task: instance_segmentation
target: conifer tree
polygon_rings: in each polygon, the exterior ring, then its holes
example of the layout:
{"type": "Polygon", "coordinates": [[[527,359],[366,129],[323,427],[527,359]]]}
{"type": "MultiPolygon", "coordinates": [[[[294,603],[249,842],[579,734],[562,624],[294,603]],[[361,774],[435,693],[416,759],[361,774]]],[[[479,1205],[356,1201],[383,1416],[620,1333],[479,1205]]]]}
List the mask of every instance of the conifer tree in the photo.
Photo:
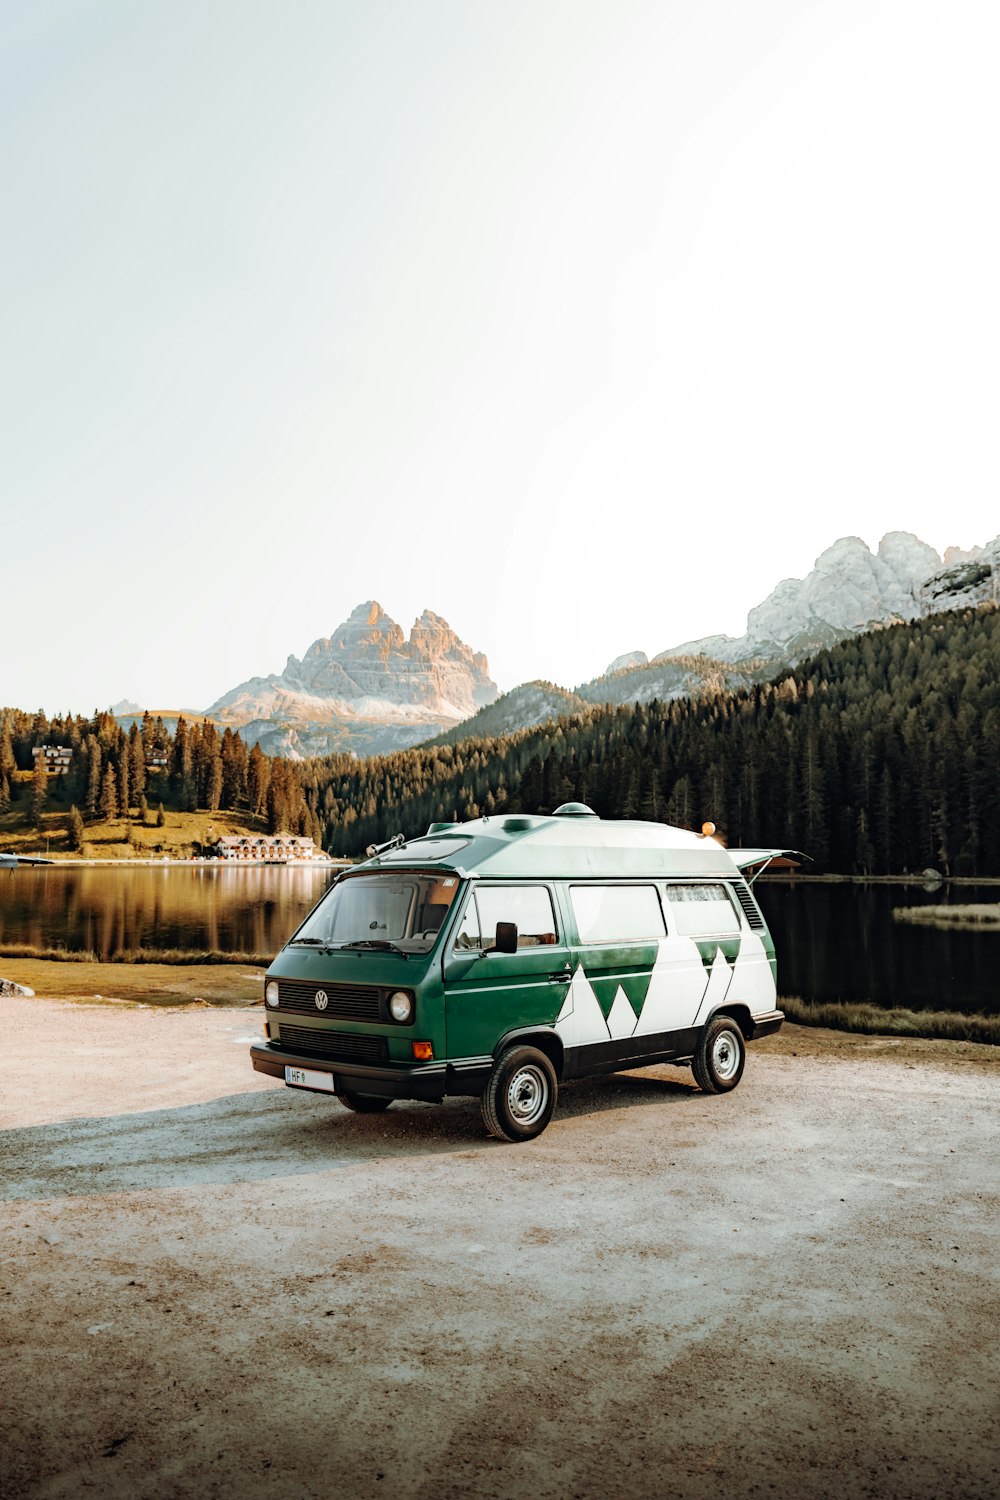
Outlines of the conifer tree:
{"type": "Polygon", "coordinates": [[[5,809],[10,804],[10,780],[16,764],[13,747],[9,715],[5,712],[0,723],[0,810],[5,809]]]}
{"type": "Polygon", "coordinates": [[[85,833],[83,819],[75,803],[70,809],[67,832],[68,847],[74,852],[79,852],[83,849],[85,833]]]}
{"type": "Polygon", "coordinates": [[[183,716],[178,718],[171,759],[170,782],[179,803],[183,810],[192,811],[196,805],[196,788],[194,783],[193,766],[192,735],[183,716]]]}
{"type": "Polygon", "coordinates": [[[251,810],[255,815],[260,816],[266,811],[268,790],[270,775],[270,763],[261,750],[259,744],[255,744],[250,751],[247,770],[248,794],[251,810]]]}
{"type": "Polygon", "coordinates": [[[102,757],[100,747],[96,738],[92,734],[86,740],[87,776],[85,810],[88,817],[94,817],[98,809],[101,789],[102,757]]]}
{"type": "Polygon", "coordinates": [[[119,807],[123,815],[127,815],[131,803],[130,794],[129,771],[129,761],[127,751],[123,746],[118,762],[117,779],[117,790],[119,807]]]}
{"type": "Polygon", "coordinates": [[[35,760],[31,788],[31,814],[33,825],[38,831],[42,831],[44,824],[44,809],[48,793],[48,771],[44,751],[40,748],[35,760]]]}
{"type": "Polygon", "coordinates": [[[207,770],[207,784],[204,804],[210,812],[218,811],[221,802],[223,783],[223,766],[221,756],[217,750],[209,762],[207,770]]]}
{"type": "Polygon", "coordinates": [[[102,784],[99,806],[102,817],[107,821],[112,821],[118,817],[118,797],[114,770],[110,762],[105,769],[102,784]]]}
{"type": "Polygon", "coordinates": [[[227,727],[224,732],[221,748],[223,771],[223,782],[221,804],[224,808],[235,809],[247,798],[247,755],[246,746],[241,736],[227,727]]]}
{"type": "Polygon", "coordinates": [[[143,740],[136,723],[134,721],[129,732],[128,751],[129,784],[132,803],[137,804],[144,793],[147,781],[146,762],[146,753],[143,740]]]}

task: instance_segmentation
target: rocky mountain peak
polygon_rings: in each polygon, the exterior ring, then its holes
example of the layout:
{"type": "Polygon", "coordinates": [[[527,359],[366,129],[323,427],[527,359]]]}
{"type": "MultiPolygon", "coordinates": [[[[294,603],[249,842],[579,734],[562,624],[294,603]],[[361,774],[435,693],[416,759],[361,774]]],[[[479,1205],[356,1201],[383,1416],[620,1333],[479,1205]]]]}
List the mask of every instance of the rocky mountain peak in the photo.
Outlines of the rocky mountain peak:
{"type": "Polygon", "coordinates": [[[841,537],[822,552],[807,577],[782,580],[762,603],[749,611],[745,636],[738,638],[715,636],[675,646],[660,656],[704,654],[729,662],[778,657],[791,661],[877,622],[913,618],[923,611],[925,582],[940,570],[943,562],[935,549],[908,531],[892,531],[883,536],[874,554],[860,536],[841,537]]]}
{"type": "Polygon", "coordinates": [[[248,680],[218,699],[208,711],[223,721],[258,724],[264,720],[323,727],[330,731],[361,720],[394,727],[390,743],[416,742],[470,715],[497,698],[497,688],[489,676],[488,660],[465,644],[442,617],[426,609],[415,622],[408,637],[377,601],[369,600],[357,606],[330,635],[313,641],[301,660],[290,655],[282,673],[248,680]]]}
{"type": "Polygon", "coordinates": [[[605,669],[604,676],[610,676],[620,671],[642,667],[648,665],[648,656],[642,651],[631,651],[618,656],[605,669]]]}
{"type": "Polygon", "coordinates": [[[910,532],[894,531],[886,534],[880,541],[877,553],[878,559],[894,572],[899,580],[911,588],[930,575],[942,565],[942,559],[935,549],[910,532]]]}

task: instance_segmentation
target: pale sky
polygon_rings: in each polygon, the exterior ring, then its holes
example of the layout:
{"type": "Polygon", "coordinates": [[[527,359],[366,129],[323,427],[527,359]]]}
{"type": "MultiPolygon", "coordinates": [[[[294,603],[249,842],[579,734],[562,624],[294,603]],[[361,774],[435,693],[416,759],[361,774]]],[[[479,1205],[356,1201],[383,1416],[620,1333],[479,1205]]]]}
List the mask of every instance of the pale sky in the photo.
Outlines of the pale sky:
{"type": "Polygon", "coordinates": [[[841,535],[911,530],[936,547],[982,543],[1000,532],[1000,193],[1000,9],[993,0],[528,0],[147,0],[0,0],[0,170],[3,196],[0,495],[0,704],[86,712],[126,695],[152,707],[203,707],[247,676],[277,671],[371,596],[405,627],[430,607],[488,660],[502,690],[535,676],[574,686],[629,649],[655,652],[704,633],[742,634],[747,610],[841,535]]]}

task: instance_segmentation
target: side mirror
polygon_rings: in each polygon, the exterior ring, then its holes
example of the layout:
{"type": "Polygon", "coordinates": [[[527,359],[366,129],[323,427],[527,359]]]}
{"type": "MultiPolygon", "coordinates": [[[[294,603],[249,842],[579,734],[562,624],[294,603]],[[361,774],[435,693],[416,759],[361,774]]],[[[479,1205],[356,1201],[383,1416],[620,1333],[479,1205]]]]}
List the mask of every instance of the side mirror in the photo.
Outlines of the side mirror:
{"type": "Polygon", "coordinates": [[[516,953],[518,946],[518,931],[516,923],[498,921],[496,926],[495,945],[492,951],[508,954],[516,953]]]}

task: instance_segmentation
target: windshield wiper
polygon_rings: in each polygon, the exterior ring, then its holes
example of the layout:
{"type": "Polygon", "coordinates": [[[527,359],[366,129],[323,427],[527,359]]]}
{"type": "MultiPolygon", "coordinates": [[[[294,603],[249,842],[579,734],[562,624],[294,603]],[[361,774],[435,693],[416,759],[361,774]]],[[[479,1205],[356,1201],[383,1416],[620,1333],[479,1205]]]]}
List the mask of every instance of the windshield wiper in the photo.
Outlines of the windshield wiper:
{"type": "Polygon", "coordinates": [[[409,955],[394,942],[389,940],[362,939],[337,945],[341,948],[366,951],[392,951],[400,953],[404,956],[409,955]]]}
{"type": "Polygon", "coordinates": [[[327,940],[314,937],[305,937],[301,938],[294,938],[290,940],[288,945],[306,945],[325,946],[327,940]]]}

